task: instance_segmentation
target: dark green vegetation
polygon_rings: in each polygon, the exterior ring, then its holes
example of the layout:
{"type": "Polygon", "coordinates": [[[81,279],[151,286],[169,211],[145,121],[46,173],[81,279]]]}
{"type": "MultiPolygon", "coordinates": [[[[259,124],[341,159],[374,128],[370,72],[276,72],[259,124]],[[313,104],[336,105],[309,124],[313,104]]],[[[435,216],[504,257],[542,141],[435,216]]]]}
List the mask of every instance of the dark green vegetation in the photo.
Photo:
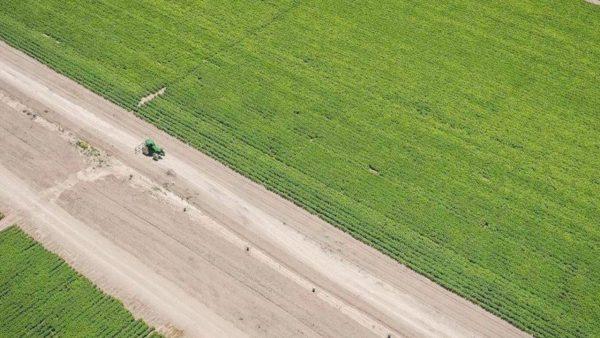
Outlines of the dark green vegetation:
{"type": "Polygon", "coordinates": [[[0,37],[95,91],[193,145],[430,278],[530,332],[543,336],[600,336],[600,98],[600,7],[577,0],[441,1],[251,1],[149,0],[125,1],[3,0],[0,6],[0,37]],[[139,110],[136,105],[141,98],[166,86],[166,94],[139,110]]]}
{"type": "Polygon", "coordinates": [[[64,337],[145,337],[158,335],[141,320],[135,320],[119,301],[104,294],[85,278],[75,272],[59,257],[47,251],[18,228],[14,226],[0,232],[0,337],[42,337],[58,335],[64,337]]]}

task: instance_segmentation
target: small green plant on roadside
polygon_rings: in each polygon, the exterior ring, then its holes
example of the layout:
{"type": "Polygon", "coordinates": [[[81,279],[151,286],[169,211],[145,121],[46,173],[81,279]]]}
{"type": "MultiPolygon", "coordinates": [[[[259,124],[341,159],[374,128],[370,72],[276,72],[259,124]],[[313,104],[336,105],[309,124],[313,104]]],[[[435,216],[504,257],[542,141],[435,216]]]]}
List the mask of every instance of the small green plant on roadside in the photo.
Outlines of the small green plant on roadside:
{"type": "Polygon", "coordinates": [[[90,147],[89,143],[83,140],[79,140],[76,142],[76,146],[84,151],[89,149],[90,147]]]}

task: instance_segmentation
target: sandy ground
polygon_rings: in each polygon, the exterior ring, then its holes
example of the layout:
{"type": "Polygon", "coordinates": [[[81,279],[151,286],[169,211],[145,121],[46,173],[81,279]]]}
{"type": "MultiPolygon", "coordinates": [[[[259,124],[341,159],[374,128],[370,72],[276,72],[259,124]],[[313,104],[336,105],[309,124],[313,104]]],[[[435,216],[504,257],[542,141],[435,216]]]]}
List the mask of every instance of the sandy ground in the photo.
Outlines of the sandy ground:
{"type": "Polygon", "coordinates": [[[0,208],[7,216],[0,227],[15,221],[52,251],[56,252],[105,291],[121,299],[127,308],[168,335],[207,336],[299,336],[386,337],[413,336],[498,337],[521,336],[526,334],[473,304],[451,293],[294,205],[169,136],[6,45],[0,42],[0,148],[0,208]],[[167,149],[167,158],[157,163],[133,150],[149,135],[167,149]]]}

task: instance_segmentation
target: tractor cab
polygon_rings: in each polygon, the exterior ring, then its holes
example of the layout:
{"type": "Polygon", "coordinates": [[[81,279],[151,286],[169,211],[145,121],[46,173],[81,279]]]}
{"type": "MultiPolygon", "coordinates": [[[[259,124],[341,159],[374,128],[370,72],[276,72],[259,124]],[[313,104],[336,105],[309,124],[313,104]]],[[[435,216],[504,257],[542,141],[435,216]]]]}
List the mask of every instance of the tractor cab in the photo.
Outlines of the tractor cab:
{"type": "Polygon", "coordinates": [[[146,139],[144,143],[142,149],[142,153],[146,156],[152,157],[154,159],[153,160],[157,161],[161,159],[165,156],[165,151],[161,147],[156,144],[154,140],[150,139],[146,139]]]}

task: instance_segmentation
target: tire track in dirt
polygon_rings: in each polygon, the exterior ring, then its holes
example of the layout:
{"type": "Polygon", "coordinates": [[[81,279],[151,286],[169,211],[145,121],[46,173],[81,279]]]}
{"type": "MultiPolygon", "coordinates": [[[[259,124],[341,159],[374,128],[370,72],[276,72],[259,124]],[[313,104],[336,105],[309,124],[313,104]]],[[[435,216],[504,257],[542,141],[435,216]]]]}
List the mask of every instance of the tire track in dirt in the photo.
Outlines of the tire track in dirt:
{"type": "MultiPolygon", "coordinates": [[[[171,318],[175,324],[196,336],[245,336],[229,323],[225,322],[202,304],[187,296],[185,292],[157,274],[149,270],[135,258],[92,230],[59,207],[40,198],[38,194],[28,188],[28,184],[24,182],[0,164],[0,197],[9,200],[21,210],[32,216],[35,223],[52,232],[55,237],[60,239],[60,243],[68,243],[68,247],[75,248],[81,256],[77,259],[88,261],[88,265],[97,267],[98,270],[112,271],[114,275],[110,280],[121,288],[128,289],[135,285],[135,294],[145,303],[152,304],[153,307],[166,309],[162,312],[177,314],[171,318]]],[[[75,267],[81,264],[75,263],[75,267]]]]}

